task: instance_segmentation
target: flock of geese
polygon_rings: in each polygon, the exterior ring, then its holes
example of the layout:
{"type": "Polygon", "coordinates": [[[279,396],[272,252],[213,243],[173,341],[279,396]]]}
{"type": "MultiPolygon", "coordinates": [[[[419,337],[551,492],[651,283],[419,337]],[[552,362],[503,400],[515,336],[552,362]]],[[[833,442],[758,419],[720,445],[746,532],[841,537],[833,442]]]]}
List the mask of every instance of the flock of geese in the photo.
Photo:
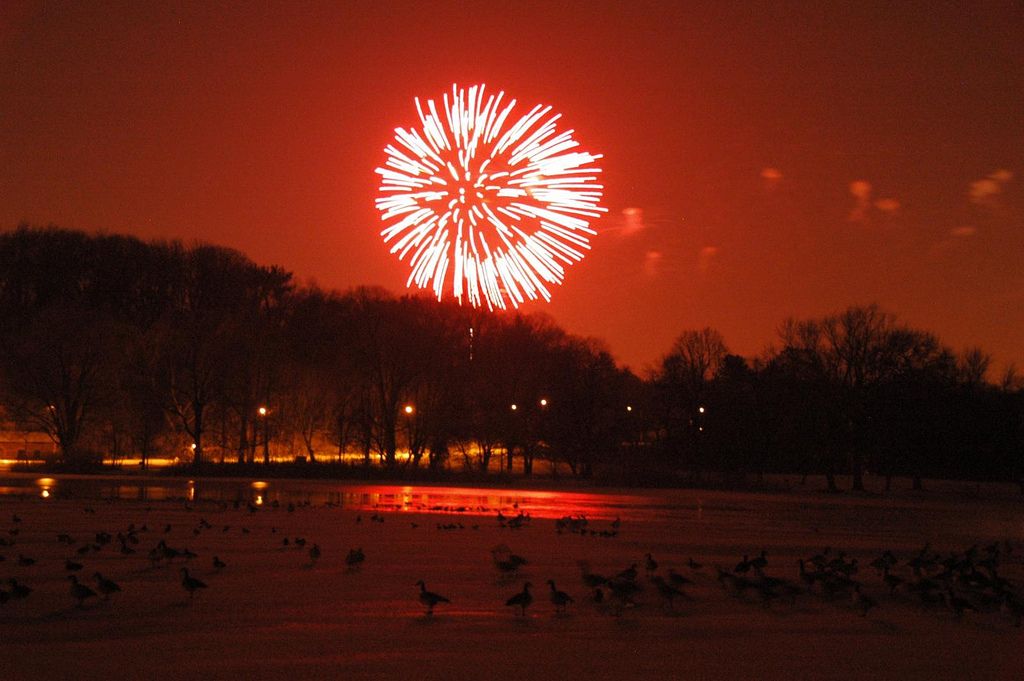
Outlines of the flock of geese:
{"type": "MultiPolygon", "coordinates": [[[[717,564],[707,567],[690,556],[683,571],[662,566],[650,552],[615,573],[599,574],[585,561],[579,561],[581,590],[577,597],[614,616],[650,602],[650,593],[665,610],[675,612],[677,602],[691,603],[697,600],[691,591],[701,585],[719,585],[729,596],[766,607],[810,598],[845,607],[862,616],[881,606],[903,602],[946,612],[958,620],[968,613],[1000,613],[1014,626],[1020,628],[1024,610],[1021,585],[1007,577],[1005,567],[1023,563],[1010,542],[997,542],[942,554],[927,544],[903,560],[887,549],[864,566],[856,558],[832,547],[796,560],[793,580],[768,574],[768,550],[742,556],[732,568],[717,564]]],[[[87,541],[78,541],[65,531],[56,535],[56,541],[72,553],[64,562],[70,601],[78,609],[95,600],[107,601],[122,591],[122,586],[95,570],[88,582],[78,577],[94,553],[113,550],[125,556],[136,555],[145,534],[161,533],[161,529],[132,524],[114,534],[103,530],[92,533],[87,541]]],[[[522,618],[535,601],[527,560],[503,543],[489,550],[499,585],[523,579],[521,588],[508,596],[503,605],[522,618]]],[[[166,539],[173,527],[164,524],[161,536],[145,554],[152,569],[176,565],[182,589],[191,600],[209,586],[189,570],[199,556],[185,547],[171,547],[166,539]]],[[[22,519],[14,514],[6,536],[0,536],[0,565],[15,564],[24,574],[38,569],[36,559],[21,552],[9,559],[5,551],[18,545],[22,519]]],[[[582,516],[568,516],[555,520],[555,532],[604,537],[617,537],[621,524],[620,518],[596,529],[582,516]]],[[[281,550],[300,549],[308,556],[307,568],[315,568],[324,553],[319,545],[301,537],[283,537],[278,545],[281,550]]],[[[565,615],[577,602],[571,594],[558,588],[554,579],[547,579],[547,599],[556,614],[565,615]]],[[[416,582],[418,600],[430,618],[437,607],[453,604],[448,597],[429,590],[423,579],[416,582]]],[[[30,597],[34,589],[11,576],[0,590],[0,605],[30,597]]],[[[531,517],[521,511],[510,517],[499,512],[496,519],[500,528],[518,531],[530,526],[531,517]]],[[[367,558],[361,547],[350,549],[343,559],[348,572],[360,570],[367,558]]],[[[203,517],[190,531],[196,537],[215,528],[203,517]]],[[[229,566],[216,555],[212,555],[211,574],[219,574],[229,566]]],[[[370,521],[384,523],[384,516],[375,512],[370,521]]],[[[226,525],[219,531],[228,532],[232,526],[226,525]]]]}
{"type": "MultiPolygon", "coordinates": [[[[57,533],[56,542],[74,551],[74,556],[66,559],[63,566],[69,586],[70,599],[81,609],[93,599],[108,601],[111,596],[122,591],[121,585],[96,570],[92,575],[93,587],[77,576],[84,568],[84,563],[89,557],[102,551],[109,545],[116,545],[118,554],[132,556],[138,553],[142,535],[153,532],[169,535],[173,528],[171,524],[152,530],[145,524],[137,526],[133,522],[125,529],[112,534],[104,530],[92,533],[88,540],[79,542],[68,532],[57,533]]],[[[197,593],[208,588],[206,583],[191,573],[189,566],[198,555],[186,547],[174,548],[162,536],[146,554],[152,570],[177,563],[181,587],[191,600],[197,593]]],[[[0,588],[0,605],[28,598],[35,589],[10,576],[4,583],[8,589],[0,588]]],[[[305,567],[314,567],[322,556],[322,548],[315,542],[307,549],[307,540],[302,537],[284,537],[279,545],[284,549],[293,547],[305,550],[309,559],[305,567]]],[[[0,536],[0,551],[15,547],[21,532],[22,518],[16,514],[11,517],[12,525],[5,536],[0,536]]],[[[358,570],[366,557],[361,547],[349,551],[344,561],[349,571],[358,570]]],[[[37,559],[18,552],[17,559],[12,561],[17,567],[38,569],[37,559]]],[[[195,538],[215,527],[204,518],[200,518],[199,523],[190,530],[195,538]]],[[[211,567],[213,574],[221,573],[228,565],[217,555],[212,555],[211,567]]],[[[8,561],[6,553],[0,553],[0,567],[8,561]]],[[[86,514],[96,515],[93,508],[85,507],[86,514]]],[[[297,507],[289,503],[288,510],[292,513],[297,507]]],[[[228,532],[232,527],[226,524],[221,531],[228,532]]],[[[249,528],[242,527],[242,533],[249,534],[249,528]]],[[[272,528],[273,533],[277,534],[277,528],[272,528]]],[[[250,513],[256,508],[249,506],[250,513]]]]}
{"type": "MultiPolygon", "coordinates": [[[[888,549],[867,565],[882,583],[870,585],[860,572],[859,559],[828,547],[812,556],[796,559],[796,578],[792,580],[767,574],[768,552],[764,549],[754,556],[745,555],[731,568],[713,565],[713,577],[702,564],[691,557],[685,563],[687,575],[672,568],[660,574],[658,562],[650,552],[617,573],[605,575],[594,572],[587,561],[579,561],[581,584],[589,593],[588,601],[615,615],[642,604],[644,591],[652,591],[666,610],[675,611],[675,602],[694,602],[696,598],[686,590],[700,582],[716,583],[731,596],[767,607],[777,603],[795,603],[797,598],[810,598],[845,607],[864,617],[880,604],[868,591],[883,589],[893,604],[903,601],[931,609],[944,609],[958,620],[968,613],[1000,613],[1016,627],[1020,627],[1024,611],[1021,586],[1002,575],[1003,565],[1024,563],[1010,542],[995,542],[982,547],[976,544],[961,552],[939,554],[928,543],[902,562],[888,549]],[[642,581],[640,567],[646,579],[642,581]]],[[[500,582],[515,578],[529,561],[503,544],[490,549],[491,557],[500,582]]],[[[564,517],[555,521],[555,531],[594,536],[615,536],[621,523],[617,517],[609,529],[590,529],[584,516],[564,517]]],[[[522,617],[534,602],[531,581],[524,581],[521,590],[508,598],[504,603],[522,617]]],[[[548,598],[556,613],[564,614],[575,599],[548,579],[548,598]]],[[[421,579],[419,597],[429,617],[437,605],[452,603],[448,597],[428,590],[421,579]]],[[[510,527],[505,517],[499,516],[499,526],[510,527]]],[[[529,516],[519,516],[521,527],[529,516]]]]}

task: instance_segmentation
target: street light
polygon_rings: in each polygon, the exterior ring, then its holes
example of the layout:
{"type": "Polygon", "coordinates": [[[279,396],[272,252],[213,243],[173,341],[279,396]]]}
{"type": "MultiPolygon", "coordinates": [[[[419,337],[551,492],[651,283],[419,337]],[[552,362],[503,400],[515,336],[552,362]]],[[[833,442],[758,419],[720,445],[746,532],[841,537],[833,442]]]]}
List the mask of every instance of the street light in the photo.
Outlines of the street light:
{"type": "Polygon", "coordinates": [[[407,415],[411,415],[415,410],[413,406],[414,405],[407,405],[404,407],[404,411],[407,415]]]}
{"type": "Polygon", "coordinates": [[[269,438],[268,419],[269,409],[265,406],[260,406],[257,411],[262,421],[263,431],[263,445],[264,465],[269,464],[269,438]]]}
{"type": "Polygon", "coordinates": [[[513,403],[512,405],[511,403],[511,409],[512,411],[516,411],[518,408],[517,404],[513,403]]]}
{"type": "Polygon", "coordinates": [[[548,401],[546,398],[542,398],[539,403],[541,407],[545,407],[548,405],[548,401]]]}

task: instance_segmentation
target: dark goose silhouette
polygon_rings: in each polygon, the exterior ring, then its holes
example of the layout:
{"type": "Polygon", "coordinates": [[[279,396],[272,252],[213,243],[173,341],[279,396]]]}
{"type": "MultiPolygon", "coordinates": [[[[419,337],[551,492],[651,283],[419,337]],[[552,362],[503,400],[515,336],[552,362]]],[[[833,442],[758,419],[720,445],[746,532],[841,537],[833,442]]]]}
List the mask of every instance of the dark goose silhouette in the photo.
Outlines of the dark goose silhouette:
{"type": "Polygon", "coordinates": [[[449,599],[436,593],[427,590],[424,581],[421,580],[416,583],[420,587],[419,600],[427,609],[426,614],[432,616],[433,609],[437,604],[444,603],[451,603],[449,599]]]}
{"type": "Polygon", "coordinates": [[[522,615],[525,616],[526,608],[532,603],[533,598],[529,590],[532,585],[530,582],[525,582],[522,591],[509,598],[506,602],[506,606],[516,607],[520,609],[522,615]]]}
{"type": "Polygon", "coordinates": [[[566,592],[558,590],[553,580],[548,580],[547,582],[550,587],[550,601],[556,606],[556,611],[565,612],[568,603],[572,603],[575,601],[566,592]]]}
{"type": "Polygon", "coordinates": [[[207,585],[202,581],[191,576],[187,568],[183,567],[180,569],[182,576],[182,585],[185,590],[188,591],[191,598],[197,590],[207,588],[207,585]]]}
{"type": "Polygon", "coordinates": [[[121,591],[120,586],[115,582],[102,576],[100,572],[94,572],[94,578],[97,583],[98,592],[103,595],[104,600],[107,600],[111,594],[116,593],[121,591]]]}
{"type": "Polygon", "coordinates": [[[71,583],[70,591],[73,598],[77,600],[79,608],[83,606],[86,599],[94,597],[97,597],[97,593],[89,587],[80,583],[75,575],[69,575],[67,578],[71,583]]]}

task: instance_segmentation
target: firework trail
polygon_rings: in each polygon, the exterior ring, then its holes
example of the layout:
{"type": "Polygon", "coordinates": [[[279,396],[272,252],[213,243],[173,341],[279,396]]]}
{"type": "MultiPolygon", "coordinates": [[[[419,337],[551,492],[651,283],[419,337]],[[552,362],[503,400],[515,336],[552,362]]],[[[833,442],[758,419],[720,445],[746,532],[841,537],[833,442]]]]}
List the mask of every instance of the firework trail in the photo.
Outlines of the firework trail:
{"type": "Polygon", "coordinates": [[[453,87],[438,106],[435,100],[415,101],[421,129],[396,129],[394,141],[386,147],[387,161],[376,171],[381,177],[376,205],[386,226],[380,233],[392,252],[412,268],[406,286],[431,287],[440,300],[447,289],[461,302],[465,296],[473,307],[503,308],[537,298],[550,301],[549,285],[562,283],[566,266],[582,259],[594,232],[588,222],[607,210],[599,205],[604,187],[596,181],[601,170],[593,164],[602,156],[579,150],[571,129],[559,132],[555,125],[561,116],[540,104],[521,117],[513,116],[516,100],[506,101],[504,92],[485,96],[485,86],[453,87]]]}

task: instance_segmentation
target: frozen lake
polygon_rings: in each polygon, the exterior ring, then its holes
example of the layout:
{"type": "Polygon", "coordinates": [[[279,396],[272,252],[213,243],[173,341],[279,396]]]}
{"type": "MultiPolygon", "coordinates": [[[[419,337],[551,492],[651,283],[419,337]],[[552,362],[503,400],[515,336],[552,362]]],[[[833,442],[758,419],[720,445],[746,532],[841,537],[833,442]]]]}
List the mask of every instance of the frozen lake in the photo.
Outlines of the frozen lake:
{"type": "Polygon", "coordinates": [[[1,588],[9,591],[8,577],[33,588],[32,596],[0,605],[3,679],[108,678],[112,671],[125,678],[420,678],[455,679],[500,678],[675,679],[682,678],[1019,679],[1022,631],[990,604],[958,617],[941,602],[923,604],[911,593],[891,592],[868,563],[888,549],[900,560],[893,573],[913,580],[908,560],[924,548],[938,557],[997,541],[1006,553],[999,573],[1019,587],[1024,578],[1024,514],[1019,497],[961,486],[895,495],[829,495],[814,491],[774,494],[692,490],[499,489],[347,484],[316,481],[38,477],[19,475],[0,478],[1,588]],[[814,586],[789,601],[764,602],[748,593],[733,593],[716,580],[715,566],[731,571],[743,557],[767,553],[766,575],[799,586],[796,561],[825,552],[860,562],[855,577],[877,605],[863,618],[848,597],[827,598],[814,586]],[[638,593],[626,608],[597,602],[581,578],[581,562],[592,572],[612,576],[636,563],[638,593]],[[123,592],[77,607],[69,592],[67,560],[82,564],[80,580],[93,586],[96,570],[120,583],[123,592]],[[668,607],[643,568],[648,552],[658,561],[658,575],[674,569],[689,579],[684,598],[668,607]],[[428,618],[418,600],[417,580],[452,600],[428,618]],[[139,541],[129,552],[93,543],[96,533],[128,533],[139,541]],[[495,549],[516,552],[529,561],[510,576],[497,569],[495,549]],[[535,601],[522,617],[504,604],[529,580],[535,601]],[[151,561],[148,553],[161,540],[196,557],[151,561]],[[575,600],[563,615],[548,601],[549,578],[575,600]],[[587,516],[588,533],[559,532],[555,518],[587,516]],[[193,598],[182,589],[181,566],[209,585],[193,598]],[[365,550],[366,562],[353,570],[344,559],[354,547],[365,550]],[[532,519],[513,530],[499,520],[521,512],[532,519]],[[307,551],[314,542],[323,550],[315,565],[307,551]],[[227,565],[215,569],[214,555],[227,565]]]}

